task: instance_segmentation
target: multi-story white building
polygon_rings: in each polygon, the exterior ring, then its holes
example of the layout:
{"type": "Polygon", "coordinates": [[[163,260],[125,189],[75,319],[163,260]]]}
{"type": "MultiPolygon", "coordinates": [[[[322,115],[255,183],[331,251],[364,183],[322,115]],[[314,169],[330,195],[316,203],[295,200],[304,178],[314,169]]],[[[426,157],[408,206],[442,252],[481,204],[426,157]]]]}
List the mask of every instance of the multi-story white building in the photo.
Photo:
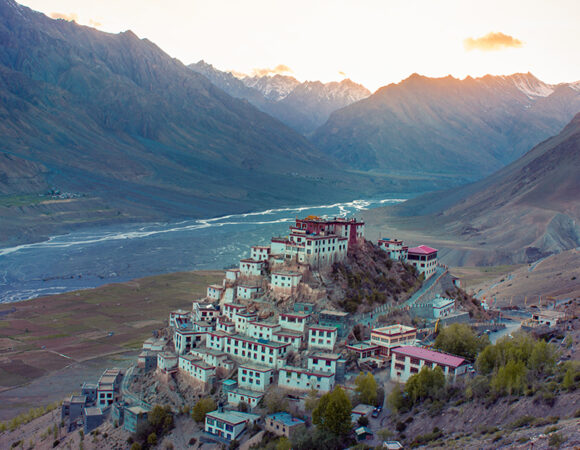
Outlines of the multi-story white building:
{"type": "Polygon", "coordinates": [[[338,329],[335,327],[331,327],[316,325],[312,325],[309,327],[308,338],[308,348],[316,348],[331,351],[333,350],[337,340],[338,333],[338,329]]]}
{"type": "Polygon", "coordinates": [[[184,310],[181,309],[170,312],[169,319],[169,326],[175,328],[188,327],[191,323],[191,313],[184,310]]]}
{"type": "Polygon", "coordinates": [[[261,261],[268,261],[270,254],[270,247],[268,246],[262,246],[256,245],[251,247],[251,258],[252,260],[261,261]]]}
{"type": "Polygon", "coordinates": [[[380,357],[384,359],[390,359],[391,355],[390,350],[394,347],[406,345],[414,345],[416,341],[417,332],[416,328],[398,324],[390,325],[390,326],[375,328],[371,330],[370,348],[376,346],[380,347],[380,357]]]}
{"type": "Polygon", "coordinates": [[[245,334],[247,333],[249,323],[257,320],[257,313],[253,312],[249,312],[241,312],[234,315],[233,319],[235,326],[235,331],[245,334]]]}
{"type": "Polygon", "coordinates": [[[408,255],[407,260],[417,269],[420,274],[424,274],[425,279],[429,278],[436,272],[437,266],[437,249],[432,248],[425,245],[419,245],[421,246],[410,248],[408,250],[408,255]]]}
{"type": "Polygon", "coordinates": [[[304,333],[306,329],[306,326],[309,320],[311,315],[309,313],[301,312],[294,312],[290,313],[280,313],[279,318],[279,323],[282,328],[304,333]]]}
{"type": "Polygon", "coordinates": [[[234,315],[247,310],[247,307],[238,303],[225,303],[223,306],[223,315],[227,317],[229,319],[233,321],[233,319],[234,315]]]}
{"type": "Polygon", "coordinates": [[[206,346],[211,349],[222,351],[225,349],[225,343],[227,338],[231,336],[231,334],[223,331],[214,331],[207,333],[206,340],[206,346]]]}
{"type": "Polygon", "coordinates": [[[273,271],[271,274],[271,278],[270,287],[272,291],[276,293],[290,295],[294,294],[297,290],[302,278],[302,274],[298,272],[286,271],[273,271]]]}
{"type": "Polygon", "coordinates": [[[217,306],[211,303],[207,303],[193,302],[192,307],[192,317],[193,321],[206,321],[210,322],[219,316],[219,310],[217,306]]]}
{"type": "Polygon", "coordinates": [[[240,270],[239,268],[235,268],[233,269],[227,269],[225,272],[225,277],[226,283],[232,283],[238,280],[238,279],[240,275],[240,270]]]}
{"type": "Polygon", "coordinates": [[[189,376],[199,383],[204,384],[211,384],[215,381],[216,367],[207,363],[196,356],[192,355],[179,355],[178,367],[180,372],[189,376]]]}
{"type": "Polygon", "coordinates": [[[233,369],[234,363],[224,351],[217,350],[210,348],[205,347],[203,348],[196,348],[191,350],[190,354],[193,356],[203,360],[208,365],[216,367],[216,369],[222,369],[226,371],[233,369]]]}
{"type": "Polygon", "coordinates": [[[262,293],[262,289],[260,286],[245,284],[241,284],[237,286],[236,295],[238,299],[249,300],[258,297],[262,293]]]}
{"type": "Polygon", "coordinates": [[[173,342],[174,340],[175,351],[179,354],[183,354],[188,353],[191,349],[204,344],[206,340],[206,331],[199,331],[192,327],[188,329],[175,329],[173,342]]]}
{"type": "Polygon", "coordinates": [[[237,406],[243,402],[247,404],[252,408],[258,405],[260,401],[264,396],[264,392],[253,391],[245,389],[239,388],[234,388],[228,392],[228,404],[232,406],[237,406]]]}
{"type": "Polygon", "coordinates": [[[97,384],[96,395],[96,406],[100,408],[105,408],[110,405],[115,401],[115,393],[118,392],[121,380],[121,373],[120,369],[107,369],[102,374],[97,384]]]}
{"type": "Polygon", "coordinates": [[[223,411],[223,409],[220,409],[206,414],[205,423],[205,431],[207,432],[231,441],[237,439],[245,429],[247,425],[250,425],[256,423],[260,417],[259,415],[234,411],[223,411]]]}
{"type": "Polygon", "coordinates": [[[216,330],[215,329],[215,325],[212,323],[204,321],[194,321],[192,325],[193,330],[200,333],[205,333],[216,330]]]}
{"type": "Polygon", "coordinates": [[[367,361],[371,359],[377,359],[381,358],[381,346],[371,344],[370,341],[364,341],[362,342],[346,345],[347,351],[352,352],[357,355],[357,360],[362,362],[367,361]]]}
{"type": "Polygon", "coordinates": [[[266,261],[255,260],[250,258],[240,260],[239,268],[242,276],[253,277],[258,277],[262,275],[265,267],[266,261]]]}
{"type": "Polygon", "coordinates": [[[216,329],[219,331],[223,331],[227,333],[231,334],[235,333],[235,323],[231,320],[230,320],[225,316],[220,316],[217,321],[217,324],[216,329]]]}
{"type": "Polygon", "coordinates": [[[288,366],[284,366],[279,370],[278,386],[282,388],[297,390],[306,390],[315,389],[321,392],[328,392],[334,387],[335,375],[329,372],[316,372],[303,368],[288,366]]]}
{"type": "Polygon", "coordinates": [[[241,388],[250,390],[264,392],[268,386],[274,382],[274,370],[269,367],[246,363],[240,365],[238,369],[238,387],[241,388]]]}
{"type": "Polygon", "coordinates": [[[433,317],[437,319],[442,317],[446,317],[455,311],[455,300],[453,299],[445,298],[438,296],[432,300],[433,317]]]}
{"type": "Polygon", "coordinates": [[[286,355],[290,344],[258,339],[236,335],[225,337],[225,351],[230,355],[236,359],[254,362],[261,365],[265,365],[269,367],[277,367],[283,363],[283,359],[286,355]]]}
{"type": "Polygon", "coordinates": [[[252,337],[258,339],[269,339],[280,340],[274,338],[273,333],[281,330],[281,326],[276,323],[264,321],[253,321],[248,324],[247,330],[247,334],[252,337]]]}
{"type": "Polygon", "coordinates": [[[377,245],[386,252],[390,259],[401,261],[407,261],[408,251],[408,247],[404,245],[403,241],[395,239],[385,238],[379,240],[377,245]]]}
{"type": "Polygon", "coordinates": [[[341,355],[316,352],[309,356],[307,366],[309,371],[315,372],[319,372],[336,374],[338,359],[339,361],[341,355]]]}
{"type": "Polygon", "coordinates": [[[162,373],[172,373],[177,371],[178,365],[178,357],[176,354],[169,352],[160,352],[157,356],[157,370],[162,373]]]}
{"type": "Polygon", "coordinates": [[[303,341],[303,333],[296,331],[284,329],[279,330],[273,333],[273,339],[279,342],[288,343],[290,344],[292,349],[297,351],[301,348],[303,341]]]}
{"type": "Polygon", "coordinates": [[[467,370],[467,363],[465,359],[459,357],[438,352],[419,347],[409,346],[395,347],[391,350],[393,357],[391,360],[391,379],[400,382],[405,382],[413,375],[418,373],[424,365],[433,369],[438,366],[441,367],[446,377],[450,376],[454,377],[465,374],[467,370]]]}

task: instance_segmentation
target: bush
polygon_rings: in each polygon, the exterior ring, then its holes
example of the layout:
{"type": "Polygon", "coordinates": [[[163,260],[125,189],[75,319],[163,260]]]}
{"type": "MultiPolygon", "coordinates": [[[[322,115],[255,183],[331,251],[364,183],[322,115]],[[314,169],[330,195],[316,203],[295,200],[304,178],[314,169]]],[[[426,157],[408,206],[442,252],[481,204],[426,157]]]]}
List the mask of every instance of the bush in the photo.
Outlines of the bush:
{"type": "Polygon", "coordinates": [[[555,448],[559,448],[563,444],[565,440],[564,436],[560,433],[555,433],[551,435],[548,442],[550,446],[551,447],[555,448]]]}
{"type": "Polygon", "coordinates": [[[206,413],[216,410],[217,406],[215,402],[212,398],[208,397],[199,400],[195,405],[192,411],[192,418],[197,422],[202,424],[205,420],[206,413]]]}
{"type": "Polygon", "coordinates": [[[534,422],[535,418],[535,417],[528,415],[524,415],[508,425],[510,428],[515,429],[530,425],[534,422]]]}
{"type": "Polygon", "coordinates": [[[360,417],[359,417],[358,421],[357,421],[360,426],[367,426],[369,424],[369,420],[366,416],[362,416],[360,417]]]}

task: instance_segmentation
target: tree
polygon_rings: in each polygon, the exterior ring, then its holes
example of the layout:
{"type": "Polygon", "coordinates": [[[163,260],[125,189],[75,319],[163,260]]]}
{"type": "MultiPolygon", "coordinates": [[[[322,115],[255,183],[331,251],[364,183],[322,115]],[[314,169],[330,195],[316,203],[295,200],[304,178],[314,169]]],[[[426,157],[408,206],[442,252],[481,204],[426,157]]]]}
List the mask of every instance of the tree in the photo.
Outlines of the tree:
{"type": "Polygon", "coordinates": [[[192,413],[192,417],[196,422],[201,423],[205,421],[205,417],[207,413],[216,410],[217,406],[215,402],[211,397],[207,397],[199,400],[193,408],[192,413]]]}
{"type": "Polygon", "coordinates": [[[405,401],[401,387],[398,385],[393,388],[393,389],[387,397],[387,404],[394,413],[398,413],[405,408],[405,401]]]}
{"type": "Polygon", "coordinates": [[[157,435],[154,433],[150,433],[147,439],[147,443],[152,446],[155,446],[157,443],[157,435]]]}
{"type": "Polygon", "coordinates": [[[313,422],[322,430],[326,430],[338,436],[347,434],[351,428],[351,416],[352,404],[345,391],[339,385],[333,391],[322,396],[317,407],[312,413],[313,422]]]}
{"type": "Polygon", "coordinates": [[[410,377],[405,384],[405,390],[412,404],[416,403],[417,401],[426,399],[427,398],[436,398],[445,386],[445,376],[442,369],[438,365],[434,370],[424,365],[420,372],[410,377]]]}
{"type": "Polygon", "coordinates": [[[471,327],[465,324],[453,324],[443,328],[435,339],[434,348],[459,356],[469,359],[473,361],[477,356],[489,343],[489,339],[487,335],[480,337],[477,336],[471,327]]]}
{"type": "Polygon", "coordinates": [[[497,372],[493,377],[491,382],[491,386],[497,393],[506,393],[510,395],[522,392],[525,384],[525,379],[527,371],[525,364],[521,361],[510,360],[504,367],[500,367],[497,372]]]}
{"type": "Polygon", "coordinates": [[[291,444],[287,437],[284,436],[279,439],[277,444],[276,445],[276,450],[290,450],[291,448],[291,444]]]}
{"type": "Polygon", "coordinates": [[[308,394],[305,400],[305,407],[306,411],[311,412],[318,406],[319,399],[318,396],[318,391],[315,389],[311,389],[308,394]]]}
{"type": "Polygon", "coordinates": [[[289,404],[288,405],[287,394],[283,390],[277,389],[271,389],[265,396],[263,400],[265,406],[270,414],[283,411],[288,412],[289,404]]]}
{"type": "Polygon", "coordinates": [[[362,403],[371,405],[375,405],[377,398],[377,384],[375,379],[372,373],[368,372],[364,374],[361,372],[355,380],[356,390],[362,403]]]}

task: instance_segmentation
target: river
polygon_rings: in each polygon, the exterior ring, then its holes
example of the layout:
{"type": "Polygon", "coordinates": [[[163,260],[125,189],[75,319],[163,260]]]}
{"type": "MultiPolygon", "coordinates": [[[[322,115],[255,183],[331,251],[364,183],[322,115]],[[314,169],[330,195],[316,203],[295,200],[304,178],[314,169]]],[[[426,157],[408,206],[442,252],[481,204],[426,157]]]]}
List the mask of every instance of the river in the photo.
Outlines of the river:
{"type": "Polygon", "coordinates": [[[215,218],[191,220],[169,223],[159,223],[120,225],[82,231],[52,237],[47,241],[0,249],[0,303],[15,302],[46,295],[96,287],[104,284],[170,272],[229,268],[236,265],[239,259],[249,256],[249,246],[257,244],[266,244],[272,236],[286,235],[290,223],[297,217],[312,215],[323,217],[340,217],[360,215],[363,210],[404,201],[406,199],[385,195],[382,199],[362,200],[324,205],[274,209],[264,211],[229,215],[215,218]]]}

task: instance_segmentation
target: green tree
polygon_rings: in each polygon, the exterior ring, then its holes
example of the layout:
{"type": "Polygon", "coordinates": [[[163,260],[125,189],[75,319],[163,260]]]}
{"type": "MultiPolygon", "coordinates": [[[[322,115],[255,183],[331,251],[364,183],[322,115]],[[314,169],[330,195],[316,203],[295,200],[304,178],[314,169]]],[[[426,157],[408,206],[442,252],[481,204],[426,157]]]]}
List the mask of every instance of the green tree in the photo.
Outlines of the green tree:
{"type": "Polygon", "coordinates": [[[492,378],[491,382],[491,386],[497,393],[506,393],[509,395],[521,393],[524,389],[527,370],[523,361],[510,360],[504,367],[500,367],[497,372],[492,378]]]}
{"type": "Polygon", "coordinates": [[[138,442],[134,442],[131,447],[131,450],[142,450],[142,448],[141,444],[137,443],[138,442]]]}
{"type": "Polygon", "coordinates": [[[289,406],[286,392],[282,390],[278,389],[271,389],[264,397],[263,402],[267,409],[270,414],[283,411],[288,412],[289,406]]]}
{"type": "Polygon", "coordinates": [[[278,441],[276,445],[276,450],[290,450],[291,448],[291,444],[288,438],[286,437],[281,437],[278,441]]]}
{"type": "Polygon", "coordinates": [[[487,335],[478,337],[470,326],[465,324],[453,324],[443,328],[439,333],[434,344],[434,348],[459,356],[469,359],[473,361],[477,356],[489,343],[489,339],[487,335]]]}
{"type": "Polygon", "coordinates": [[[377,384],[375,379],[372,373],[368,372],[365,374],[361,372],[355,380],[356,390],[359,396],[360,401],[365,404],[375,405],[377,400],[377,384]]]}
{"type": "Polygon", "coordinates": [[[445,386],[445,376],[442,369],[438,365],[434,370],[424,365],[420,372],[410,377],[405,385],[405,390],[412,404],[414,404],[418,401],[428,398],[436,398],[445,386]]]}
{"type": "Polygon", "coordinates": [[[308,394],[305,400],[305,407],[306,411],[311,412],[318,406],[319,399],[318,396],[318,391],[315,389],[311,389],[308,394]]]}
{"type": "Polygon", "coordinates": [[[543,340],[539,340],[534,345],[529,358],[527,366],[531,370],[539,374],[548,374],[552,372],[558,357],[556,349],[553,345],[549,344],[543,340]]]}
{"type": "Polygon", "coordinates": [[[151,433],[147,438],[147,443],[152,446],[158,445],[157,444],[157,436],[155,433],[151,433]]]}
{"type": "Polygon", "coordinates": [[[387,404],[391,410],[395,413],[399,413],[404,409],[405,405],[405,401],[401,387],[398,385],[393,388],[393,389],[387,397],[387,404]]]}
{"type": "Polygon", "coordinates": [[[207,397],[199,400],[193,408],[192,413],[192,417],[196,422],[201,423],[205,421],[205,417],[207,413],[216,410],[217,406],[215,402],[211,397],[207,397]]]}
{"type": "Polygon", "coordinates": [[[322,430],[326,430],[338,436],[347,434],[351,428],[351,416],[352,404],[345,391],[339,385],[333,391],[322,396],[317,407],[312,413],[313,422],[322,430]]]}

